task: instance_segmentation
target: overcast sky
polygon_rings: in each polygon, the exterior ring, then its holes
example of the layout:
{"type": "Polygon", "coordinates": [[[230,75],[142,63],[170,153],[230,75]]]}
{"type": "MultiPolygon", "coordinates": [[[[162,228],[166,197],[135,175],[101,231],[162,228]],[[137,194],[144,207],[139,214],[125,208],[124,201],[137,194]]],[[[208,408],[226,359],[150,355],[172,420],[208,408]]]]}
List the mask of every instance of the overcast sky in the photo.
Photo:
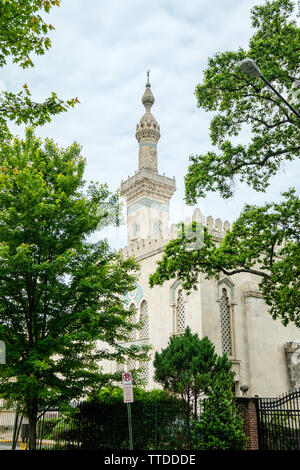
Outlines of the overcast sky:
{"type": "MultiPolygon", "coordinates": [[[[141,100],[145,88],[147,68],[151,70],[150,81],[156,102],[151,110],[161,127],[161,138],[158,145],[158,158],[159,172],[176,178],[177,190],[171,201],[170,209],[171,223],[192,215],[193,209],[184,206],[184,176],[187,171],[189,155],[203,153],[211,148],[209,134],[210,115],[197,107],[194,92],[197,83],[201,82],[209,58],[218,52],[236,49],[240,46],[246,48],[253,31],[250,24],[250,10],[254,5],[265,3],[261,0],[96,0],[61,0],[61,8],[53,8],[48,19],[57,29],[51,33],[52,47],[44,56],[34,58],[34,69],[23,71],[13,64],[3,69],[2,80],[6,90],[19,91],[26,82],[35,100],[44,100],[53,90],[64,99],[78,96],[81,103],[73,110],[58,116],[50,123],[37,130],[38,135],[55,139],[62,146],[69,146],[75,139],[82,147],[82,151],[87,161],[85,179],[108,183],[112,190],[119,188],[121,180],[126,178],[138,169],[138,144],[135,138],[136,124],[145,112],[141,100]]],[[[226,201],[214,193],[209,193],[205,199],[200,199],[198,205],[204,214],[232,222],[238,215],[245,203],[261,204],[268,200],[279,200],[281,192],[292,186],[297,186],[300,174],[299,165],[290,162],[281,173],[273,179],[267,193],[256,193],[243,185],[238,185],[233,198],[226,201]]],[[[124,228],[105,232],[114,247],[125,245],[126,232],[124,228]]],[[[19,135],[23,135],[23,128],[18,128],[19,135]]]]}

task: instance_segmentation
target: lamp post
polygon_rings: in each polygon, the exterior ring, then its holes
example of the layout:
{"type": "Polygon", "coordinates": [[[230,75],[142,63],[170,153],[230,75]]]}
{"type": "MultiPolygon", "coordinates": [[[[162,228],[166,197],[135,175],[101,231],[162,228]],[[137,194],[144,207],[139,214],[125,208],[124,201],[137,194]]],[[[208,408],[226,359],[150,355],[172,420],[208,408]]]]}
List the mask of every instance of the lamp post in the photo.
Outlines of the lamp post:
{"type": "Polygon", "coordinates": [[[239,66],[242,71],[253,77],[260,78],[264,81],[273,92],[281,99],[298,118],[300,118],[300,115],[283,97],[270,83],[262,74],[259,68],[253,60],[247,58],[242,61],[239,66]]]}

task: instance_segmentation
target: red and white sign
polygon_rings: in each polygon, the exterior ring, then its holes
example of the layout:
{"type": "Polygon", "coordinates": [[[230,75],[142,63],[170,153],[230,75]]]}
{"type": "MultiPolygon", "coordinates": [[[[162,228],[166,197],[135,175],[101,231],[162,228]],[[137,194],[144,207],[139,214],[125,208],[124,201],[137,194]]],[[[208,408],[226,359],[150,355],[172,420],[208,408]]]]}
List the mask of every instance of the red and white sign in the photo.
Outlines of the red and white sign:
{"type": "Polygon", "coordinates": [[[123,392],[123,399],[124,403],[131,403],[134,401],[133,396],[132,376],[130,372],[125,372],[122,374],[123,392]]]}

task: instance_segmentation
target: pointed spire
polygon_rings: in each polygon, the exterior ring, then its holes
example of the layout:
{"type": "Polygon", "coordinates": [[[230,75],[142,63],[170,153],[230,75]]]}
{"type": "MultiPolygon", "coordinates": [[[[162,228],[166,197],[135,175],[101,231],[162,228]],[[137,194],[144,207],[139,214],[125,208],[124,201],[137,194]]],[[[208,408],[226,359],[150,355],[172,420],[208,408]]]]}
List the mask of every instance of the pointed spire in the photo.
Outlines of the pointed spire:
{"type": "Polygon", "coordinates": [[[147,115],[149,112],[151,115],[151,108],[155,101],[154,97],[150,88],[151,88],[151,85],[149,79],[150,74],[150,70],[147,70],[147,78],[146,89],[142,98],[142,102],[145,107],[147,115]]]}
{"type": "Polygon", "coordinates": [[[149,80],[150,70],[147,70],[147,77],[146,88],[142,98],[142,102],[145,107],[145,113],[140,120],[139,124],[137,124],[136,133],[136,137],[139,143],[139,169],[144,168],[153,171],[157,173],[157,143],[160,137],[160,129],[158,124],[151,112],[152,104],[153,106],[155,100],[151,90],[151,85],[149,80]]]}

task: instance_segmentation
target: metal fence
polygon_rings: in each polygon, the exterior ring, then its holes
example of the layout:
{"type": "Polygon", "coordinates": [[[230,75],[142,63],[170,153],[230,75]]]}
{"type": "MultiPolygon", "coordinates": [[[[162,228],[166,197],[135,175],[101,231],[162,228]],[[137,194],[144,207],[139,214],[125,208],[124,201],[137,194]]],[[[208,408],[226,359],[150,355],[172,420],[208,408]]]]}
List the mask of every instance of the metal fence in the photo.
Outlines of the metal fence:
{"type": "MultiPolygon", "coordinates": [[[[112,449],[118,450],[129,449],[128,420],[126,405],[108,405],[94,409],[87,407],[83,404],[78,404],[73,410],[64,411],[58,410],[51,410],[41,414],[37,427],[37,449],[51,450],[112,449]]],[[[157,449],[191,449],[190,432],[182,410],[170,403],[151,402],[153,403],[132,403],[133,448],[138,449],[152,450],[157,449]]],[[[28,420],[12,411],[0,411],[0,448],[23,449],[27,447],[29,434],[28,420]]]]}
{"type": "Polygon", "coordinates": [[[300,450],[300,389],[276,398],[258,398],[258,425],[260,448],[262,450],[300,450]]]}

